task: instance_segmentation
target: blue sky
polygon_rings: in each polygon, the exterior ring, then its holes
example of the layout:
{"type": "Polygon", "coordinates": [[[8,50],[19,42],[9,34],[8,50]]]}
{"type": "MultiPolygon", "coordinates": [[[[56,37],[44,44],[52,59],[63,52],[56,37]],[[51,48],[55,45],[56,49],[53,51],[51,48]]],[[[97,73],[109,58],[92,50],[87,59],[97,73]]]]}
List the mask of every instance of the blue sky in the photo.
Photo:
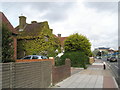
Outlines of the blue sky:
{"type": "Polygon", "coordinates": [[[57,35],[59,33],[63,35],[61,36],[68,36],[74,33],[78,33],[87,36],[90,41],[92,45],[92,51],[94,48],[101,47],[110,47],[116,49],[117,49],[118,45],[118,3],[116,2],[94,2],[88,2],[83,0],[79,1],[77,0],[73,2],[47,2],[49,1],[45,2],[2,2],[2,8],[0,5],[0,10],[4,13],[14,27],[16,27],[19,23],[19,17],[21,14],[27,17],[27,23],[31,23],[31,21],[38,21],[36,22],[48,21],[50,28],[53,29],[53,33],[57,35]]]}

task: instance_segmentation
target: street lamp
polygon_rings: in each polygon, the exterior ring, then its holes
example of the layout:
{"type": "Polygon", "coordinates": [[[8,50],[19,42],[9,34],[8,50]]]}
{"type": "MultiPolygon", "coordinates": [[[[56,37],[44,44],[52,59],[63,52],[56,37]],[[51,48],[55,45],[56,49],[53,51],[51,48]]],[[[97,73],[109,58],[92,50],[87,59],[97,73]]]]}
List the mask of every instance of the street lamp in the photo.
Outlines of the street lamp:
{"type": "Polygon", "coordinates": [[[101,57],[102,59],[102,51],[100,49],[101,57]]]}

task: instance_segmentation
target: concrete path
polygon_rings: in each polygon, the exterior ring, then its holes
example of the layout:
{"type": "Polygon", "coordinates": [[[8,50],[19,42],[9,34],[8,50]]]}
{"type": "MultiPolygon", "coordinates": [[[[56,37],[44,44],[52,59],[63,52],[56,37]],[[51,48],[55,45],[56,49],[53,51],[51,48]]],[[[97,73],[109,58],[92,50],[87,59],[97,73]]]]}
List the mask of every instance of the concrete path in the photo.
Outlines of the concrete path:
{"type": "Polygon", "coordinates": [[[103,62],[100,60],[94,60],[96,61],[92,64],[94,65],[89,66],[89,68],[85,70],[83,70],[75,74],[71,75],[72,76],[66,79],[61,82],[57,83],[53,88],[118,88],[117,84],[114,78],[110,72],[108,67],[107,69],[106,67],[106,70],[103,70],[103,62]]]}
{"type": "Polygon", "coordinates": [[[71,67],[71,75],[75,74],[83,70],[83,68],[77,68],[71,67]]]}

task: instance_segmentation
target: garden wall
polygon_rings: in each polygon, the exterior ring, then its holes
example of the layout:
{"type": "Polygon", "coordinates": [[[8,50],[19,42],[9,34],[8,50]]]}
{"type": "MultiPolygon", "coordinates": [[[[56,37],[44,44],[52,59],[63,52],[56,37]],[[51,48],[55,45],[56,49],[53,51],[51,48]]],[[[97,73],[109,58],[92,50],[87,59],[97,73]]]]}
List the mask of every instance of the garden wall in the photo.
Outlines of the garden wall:
{"type": "Polygon", "coordinates": [[[22,62],[6,63],[0,63],[0,89],[3,88],[48,88],[52,83],[53,85],[65,79],[71,75],[71,63],[69,59],[66,59],[65,61],[65,65],[59,66],[54,66],[53,60],[45,61],[47,60],[40,61],[22,62]]]}
{"type": "Polygon", "coordinates": [[[95,60],[94,57],[89,57],[89,63],[92,64],[96,61],[95,60]]]}
{"type": "Polygon", "coordinates": [[[53,85],[65,79],[71,75],[71,64],[70,59],[66,59],[65,61],[65,65],[59,66],[53,66],[52,69],[52,81],[53,85]]]}
{"type": "MultiPolygon", "coordinates": [[[[46,88],[50,86],[51,84],[51,78],[52,66],[51,61],[42,61],[38,62],[24,62],[8,63],[4,63],[0,64],[0,68],[2,65],[2,88],[46,88]]],[[[1,74],[1,70],[0,72],[1,74]]],[[[0,85],[1,87],[1,83],[0,85]]]]}

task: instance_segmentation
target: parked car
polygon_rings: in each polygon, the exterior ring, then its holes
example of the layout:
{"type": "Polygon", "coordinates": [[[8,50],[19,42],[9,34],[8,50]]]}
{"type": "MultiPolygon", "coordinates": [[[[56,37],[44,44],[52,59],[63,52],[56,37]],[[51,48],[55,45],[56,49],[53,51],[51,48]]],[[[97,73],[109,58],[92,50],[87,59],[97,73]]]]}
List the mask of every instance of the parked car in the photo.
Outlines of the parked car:
{"type": "Polygon", "coordinates": [[[112,62],[117,62],[117,58],[115,57],[111,57],[109,61],[112,62]]]}
{"type": "Polygon", "coordinates": [[[29,55],[27,56],[26,56],[20,59],[49,59],[45,56],[39,55],[29,55]]]}
{"type": "Polygon", "coordinates": [[[107,61],[109,61],[111,57],[109,57],[108,56],[107,61]]]}

